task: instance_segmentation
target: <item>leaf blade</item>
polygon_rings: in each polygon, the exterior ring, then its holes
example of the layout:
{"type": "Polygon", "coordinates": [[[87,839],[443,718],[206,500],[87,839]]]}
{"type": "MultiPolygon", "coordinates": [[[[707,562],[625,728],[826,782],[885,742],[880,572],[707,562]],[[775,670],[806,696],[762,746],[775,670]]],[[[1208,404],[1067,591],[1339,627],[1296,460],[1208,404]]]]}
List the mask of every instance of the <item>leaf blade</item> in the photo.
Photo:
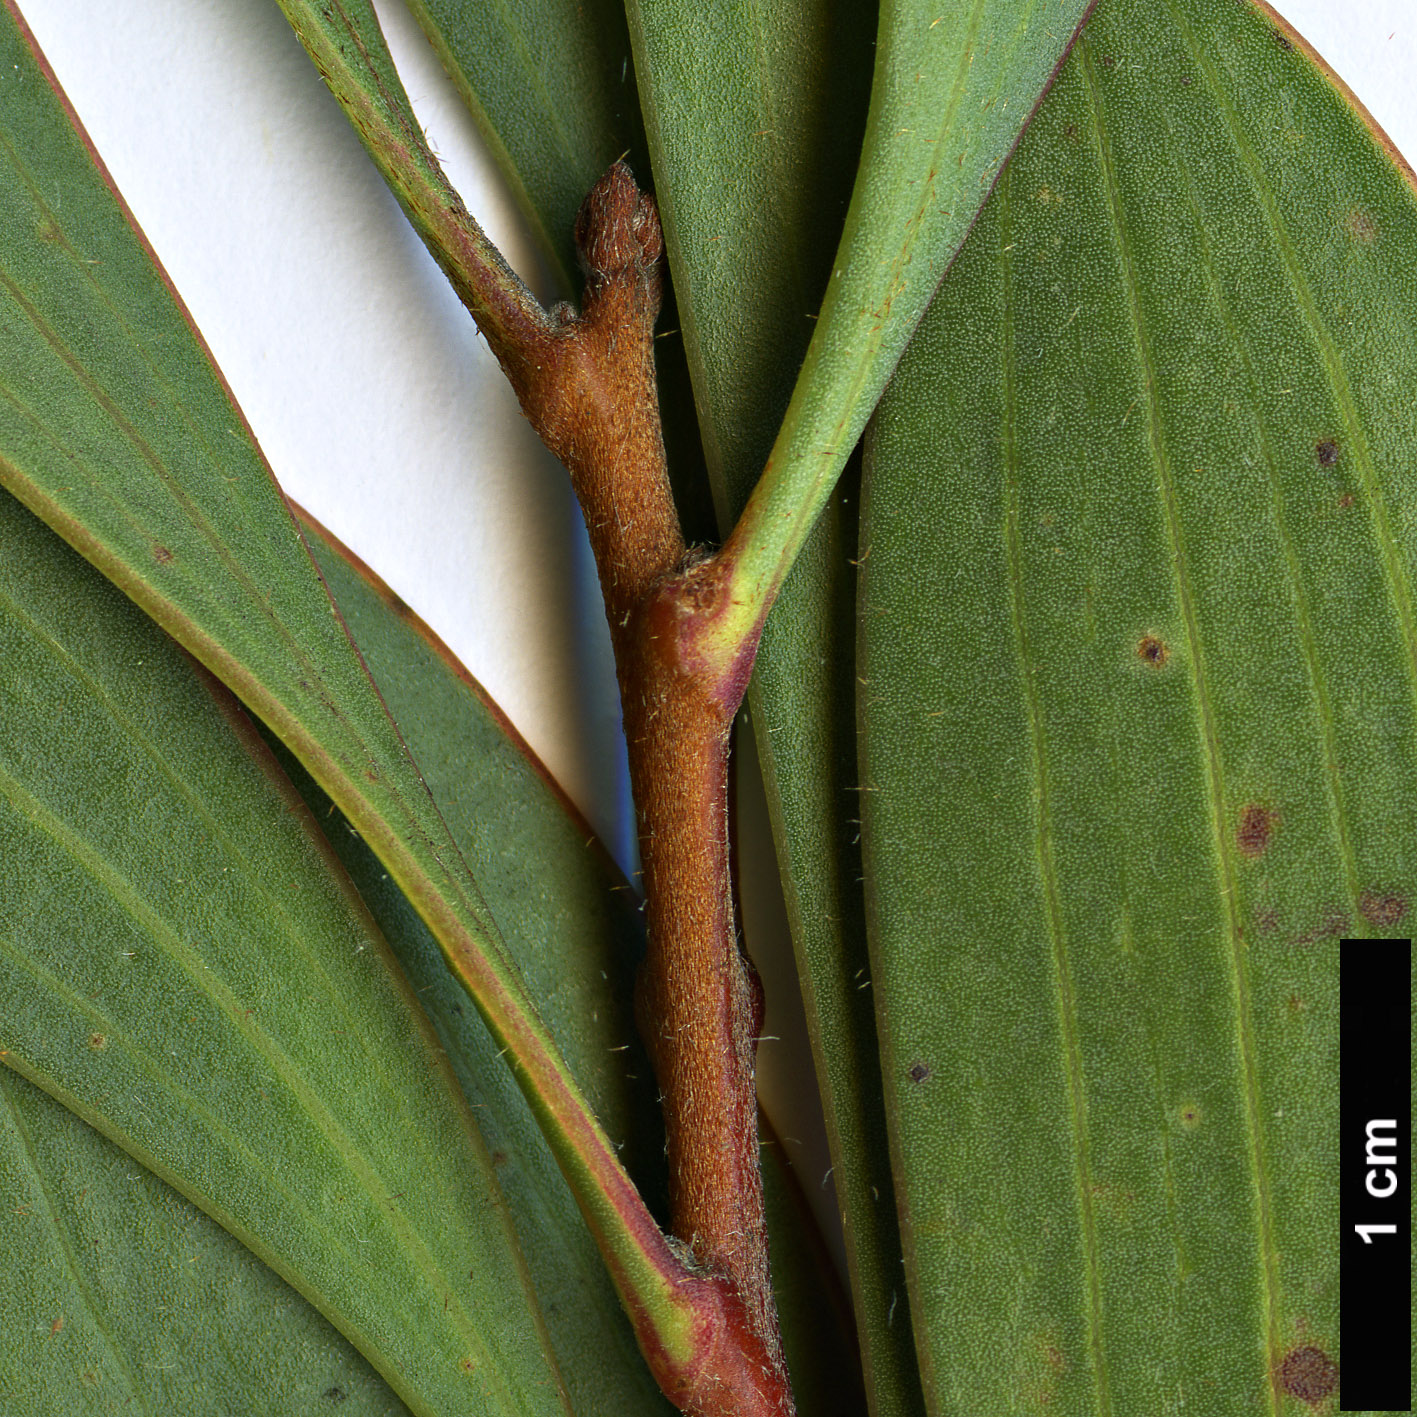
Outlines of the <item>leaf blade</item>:
{"type": "Polygon", "coordinates": [[[234,1402],[246,1409],[312,1414],[334,1402],[353,1414],[404,1414],[408,1411],[358,1354],[318,1314],[227,1233],[39,1089],[8,1070],[0,1072],[0,1182],[24,1221],[7,1226],[3,1242],[7,1283],[0,1292],[5,1338],[0,1355],[0,1392],[36,1417],[105,1412],[122,1403],[138,1411],[180,1410],[194,1414],[228,1412],[234,1402]],[[259,1371],[240,1355],[261,1351],[259,1371]]]}
{"type": "Polygon", "coordinates": [[[1282,1359],[1303,1342],[1336,1351],[1335,1188],[1319,1160],[1336,1125],[1336,937],[1395,932],[1374,903],[1410,899],[1412,831],[1392,810],[1415,782],[1413,642],[1403,605],[1412,552],[1373,493],[1405,510],[1413,497],[1396,450],[1411,446],[1411,416],[1375,395],[1417,358],[1401,327],[1417,210],[1411,190],[1352,112],[1253,9],[1170,0],[1101,7],[995,193],[882,406],[874,442],[861,639],[871,917],[898,1179],[910,1217],[909,1270],[931,1388],[965,1410],[1046,1397],[1066,1409],[1126,1411],[1180,1400],[1284,1408],[1282,1359]],[[966,1255],[974,1260],[972,1311],[945,1312],[966,1255]],[[916,953],[905,979],[907,941],[931,935],[943,945],[916,953]],[[928,909],[912,928],[901,909],[916,894],[928,909]]]}
{"type": "Polygon", "coordinates": [[[5,575],[0,611],[8,737],[0,770],[4,855],[14,875],[0,953],[7,997],[17,1002],[4,1019],[3,1058],[208,1212],[336,1323],[415,1411],[436,1411],[481,1386],[494,1409],[559,1411],[557,1383],[488,1161],[417,1004],[342,875],[318,846],[288,787],[237,741],[253,733],[223,689],[202,678],[161,633],[9,498],[0,509],[5,575]]]}

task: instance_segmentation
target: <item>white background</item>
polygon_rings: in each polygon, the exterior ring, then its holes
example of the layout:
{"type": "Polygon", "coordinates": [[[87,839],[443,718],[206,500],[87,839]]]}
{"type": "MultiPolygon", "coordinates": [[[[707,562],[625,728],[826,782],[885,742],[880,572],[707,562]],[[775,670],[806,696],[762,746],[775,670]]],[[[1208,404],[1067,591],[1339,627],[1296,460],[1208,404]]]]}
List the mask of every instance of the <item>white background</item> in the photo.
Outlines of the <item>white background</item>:
{"type": "MultiPolygon", "coordinates": [[[[441,635],[500,704],[623,862],[632,861],[632,831],[623,780],[611,657],[589,556],[563,473],[531,434],[485,345],[393,202],[272,0],[21,0],[23,11],[87,129],[214,352],[285,490],[367,560],[441,635]]],[[[1292,0],[1279,8],[1331,63],[1403,151],[1417,160],[1417,29],[1410,0],[1292,0]]],[[[550,294],[516,214],[455,95],[399,0],[378,0],[388,37],[424,127],[475,215],[538,294],[550,294]]],[[[805,1043],[765,1043],[760,1065],[765,1098],[810,1178],[827,1170],[824,1141],[793,1108],[792,1058],[804,1065],[805,1043]]],[[[768,965],[769,1035],[794,1033],[784,996],[792,968],[768,965]]],[[[825,1209],[831,1192],[807,1185],[825,1209]]]]}

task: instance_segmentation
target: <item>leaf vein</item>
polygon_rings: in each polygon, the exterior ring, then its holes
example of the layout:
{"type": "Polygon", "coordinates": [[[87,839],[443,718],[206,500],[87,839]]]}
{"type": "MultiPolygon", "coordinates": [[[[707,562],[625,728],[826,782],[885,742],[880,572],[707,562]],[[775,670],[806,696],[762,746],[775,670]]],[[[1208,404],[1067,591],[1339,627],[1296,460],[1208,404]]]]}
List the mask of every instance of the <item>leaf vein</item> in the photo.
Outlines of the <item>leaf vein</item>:
{"type": "Polygon", "coordinates": [[[121,1346],[110,1331],[106,1316],[91,1289],[89,1281],[67,1227],[62,1220],[49,1182],[40,1163],[30,1131],[15,1103],[12,1083],[4,1070],[0,1068],[0,1093],[4,1094],[7,1110],[44,1204],[50,1226],[63,1254],[68,1271],[93,1324],[113,1358],[143,1413],[152,1415],[146,1391],[140,1386],[121,1346]]]}
{"type": "MultiPolygon", "coordinates": [[[[1251,1177],[1256,1197],[1266,1339],[1272,1350],[1277,1341],[1279,1279],[1265,1169],[1255,1043],[1238,910],[1238,889],[1226,828],[1225,797],[1222,762],[1208,686],[1199,626],[1190,583],[1183,531],[1156,390],[1155,364],[1128,238],[1119,187],[1102,108],[1102,99],[1088,47],[1078,46],[1088,94],[1096,147],[1102,167],[1108,214],[1129,311],[1142,380],[1141,402],[1144,406],[1148,438],[1173,565],[1177,595],[1193,678],[1211,801],[1211,821],[1228,941],[1236,1010],[1237,1042],[1243,1081],[1243,1103],[1250,1150],[1251,1177]]],[[[1278,1386],[1269,1384],[1272,1417],[1279,1417],[1278,1386]]]]}
{"type": "Polygon", "coordinates": [[[1015,442],[1016,398],[1009,175],[1006,170],[997,188],[1000,216],[1000,269],[1003,294],[1002,369],[1004,400],[1003,459],[1008,580],[1014,636],[1030,732],[1037,812],[1035,846],[1044,896],[1067,1089],[1075,1142],[1073,1176],[1083,1247],[1087,1301],[1087,1332],[1096,1386],[1097,1411],[1103,1417],[1110,1417],[1111,1403],[1103,1336],[1103,1309],[1097,1225],[1093,1206],[1086,1090],[1078,1029],[1077,1003],[1071,970],[1058,871],[1053,849],[1048,758],[1043,711],[1035,676],[1036,667],[1028,630],[1019,522],[1018,461],[1015,442]]]}

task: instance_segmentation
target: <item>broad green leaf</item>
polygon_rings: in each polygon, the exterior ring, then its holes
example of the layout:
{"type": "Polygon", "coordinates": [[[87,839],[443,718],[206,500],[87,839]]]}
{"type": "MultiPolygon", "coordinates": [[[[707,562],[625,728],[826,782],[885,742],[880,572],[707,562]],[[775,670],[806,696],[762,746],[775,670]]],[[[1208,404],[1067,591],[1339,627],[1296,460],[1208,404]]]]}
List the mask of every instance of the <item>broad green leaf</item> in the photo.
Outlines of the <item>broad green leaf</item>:
{"type": "Polygon", "coordinates": [[[1337,937],[1409,933],[1417,875],[1417,655],[1411,582],[1416,564],[1417,202],[1406,178],[1355,109],[1268,14],[1230,0],[1103,0],[939,294],[880,409],[868,459],[860,644],[865,853],[876,995],[914,1319],[931,1403],[949,1413],[1297,1412],[1282,1366],[1296,1346],[1337,1353],[1337,937]]]}
{"type": "MultiPolygon", "coordinates": [[[[503,1048],[625,1293],[633,1293],[656,1342],[681,1355],[691,1343],[692,1321],[676,1283],[679,1270],[536,1012],[459,853],[330,603],[267,467],[155,262],[64,109],[23,28],[8,10],[0,28],[0,227],[15,235],[0,259],[0,482],[25,501],[245,700],[289,747],[362,833],[438,938],[439,946],[503,1048]]],[[[349,39],[339,51],[345,60],[359,46],[349,39]]]]}
{"type": "Polygon", "coordinates": [[[0,702],[0,852],[7,874],[5,919],[0,934],[0,1055],[214,1218],[326,1314],[417,1414],[560,1412],[562,1393],[490,1161],[426,1017],[367,913],[234,701],[131,604],[10,498],[0,500],[0,702]]]}
{"type": "Polygon", "coordinates": [[[0,1243],[0,1401],[26,1417],[87,1417],[122,1410],[140,1413],[181,1412],[186,1417],[224,1417],[237,1412],[319,1417],[337,1408],[342,1417],[407,1417],[408,1410],[352,1347],[276,1275],[209,1218],[54,1100],[15,1073],[0,1069],[0,1199],[6,1219],[0,1243]]]}
{"type": "MultiPolygon", "coordinates": [[[[643,951],[643,925],[635,896],[586,825],[483,691],[402,602],[327,532],[306,518],[302,523],[318,566],[464,857],[473,866],[494,915],[507,921],[505,944],[538,1000],[538,1009],[630,1169],[652,1193],[663,1188],[663,1134],[652,1076],[632,1019],[634,970],[643,951]]],[[[574,1410],[588,1414],[607,1410],[630,1417],[671,1411],[644,1363],[605,1269],[536,1122],[488,1032],[470,1008],[422,921],[345,818],[288,756],[286,766],[373,914],[435,1026],[495,1164],[574,1410]]]]}

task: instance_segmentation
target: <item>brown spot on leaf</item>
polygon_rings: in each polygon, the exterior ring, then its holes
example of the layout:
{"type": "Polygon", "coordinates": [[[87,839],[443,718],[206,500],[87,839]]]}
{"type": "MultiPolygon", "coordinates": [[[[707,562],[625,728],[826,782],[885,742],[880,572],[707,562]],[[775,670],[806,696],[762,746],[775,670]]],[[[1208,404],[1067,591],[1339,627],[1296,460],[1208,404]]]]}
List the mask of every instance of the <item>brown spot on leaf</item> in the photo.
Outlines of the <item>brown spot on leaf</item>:
{"type": "Polygon", "coordinates": [[[1339,445],[1335,440],[1326,438],[1318,441],[1315,446],[1315,454],[1319,465],[1326,468],[1334,466],[1339,460],[1340,452],[1339,445]]]}
{"type": "Polygon", "coordinates": [[[1152,635],[1145,635],[1138,643],[1136,652],[1143,661],[1156,668],[1164,666],[1169,658],[1169,647],[1159,637],[1152,635]]]}
{"type": "Polygon", "coordinates": [[[1189,1130],[1193,1130],[1200,1125],[1201,1117],[1201,1108],[1195,1102],[1186,1102],[1178,1110],[1179,1118],[1183,1127],[1189,1130]]]}
{"type": "Polygon", "coordinates": [[[490,1159],[495,1168],[506,1164],[507,1158],[505,1153],[501,1150],[497,1150],[492,1153],[490,1159]]]}
{"type": "Polygon", "coordinates": [[[161,564],[165,564],[169,563],[174,559],[173,554],[170,549],[159,544],[154,546],[153,554],[156,561],[161,564]]]}
{"type": "Polygon", "coordinates": [[[1355,208],[1349,213],[1345,224],[1350,236],[1360,244],[1370,244],[1377,236],[1377,226],[1372,216],[1360,208],[1355,208]]]}
{"type": "Polygon", "coordinates": [[[1406,898],[1394,891],[1367,890],[1362,893],[1359,903],[1359,911],[1369,923],[1380,927],[1398,924],[1406,915],[1410,904],[1406,898]]]}
{"type": "Polygon", "coordinates": [[[1292,51],[1293,47],[1292,41],[1280,30],[1277,29],[1273,31],[1275,40],[1282,49],[1286,51],[1292,51]]]}
{"type": "Polygon", "coordinates": [[[1322,1349],[1311,1344],[1293,1349],[1285,1355],[1279,1370],[1279,1383],[1286,1393],[1311,1404],[1316,1404],[1335,1390],[1338,1383],[1338,1367],[1322,1349]]]}
{"type": "Polygon", "coordinates": [[[1279,927],[1279,920],[1278,913],[1272,909],[1265,909],[1258,912],[1255,918],[1256,932],[1261,935],[1275,934],[1279,927]]]}
{"type": "Polygon", "coordinates": [[[105,1049],[108,1041],[105,1034],[98,1032],[90,1034],[88,1041],[89,1046],[92,1050],[99,1051],[105,1049]]]}
{"type": "Polygon", "coordinates": [[[1074,123],[1069,123],[1065,129],[1065,137],[1070,141],[1077,141],[1079,134],[1078,126],[1074,123]]]}
{"type": "Polygon", "coordinates": [[[1338,500],[1337,507],[1343,511],[1351,507],[1354,502],[1354,497],[1352,493],[1344,493],[1338,500]]]}
{"type": "Polygon", "coordinates": [[[1110,68],[1114,66],[1116,61],[1114,57],[1110,55],[1103,55],[1101,58],[1101,64],[1105,67],[1110,68]]]}
{"type": "Polygon", "coordinates": [[[1347,912],[1331,905],[1321,912],[1318,924],[1294,937],[1292,943],[1296,945],[1311,945],[1324,940],[1340,937],[1344,934],[1351,922],[1347,912]]]}
{"type": "Polygon", "coordinates": [[[323,1391],[322,1397],[335,1404],[343,1403],[347,1399],[348,1395],[346,1391],[337,1384],[323,1391]]]}
{"type": "Polygon", "coordinates": [[[1237,830],[1237,844],[1241,853],[1251,859],[1259,857],[1267,849],[1277,823],[1276,813],[1259,804],[1248,804],[1242,809],[1237,830]]]}
{"type": "Polygon", "coordinates": [[[924,1082],[931,1076],[933,1071],[928,1065],[921,1061],[917,1061],[910,1066],[907,1074],[912,1082],[918,1084],[924,1082]]]}

